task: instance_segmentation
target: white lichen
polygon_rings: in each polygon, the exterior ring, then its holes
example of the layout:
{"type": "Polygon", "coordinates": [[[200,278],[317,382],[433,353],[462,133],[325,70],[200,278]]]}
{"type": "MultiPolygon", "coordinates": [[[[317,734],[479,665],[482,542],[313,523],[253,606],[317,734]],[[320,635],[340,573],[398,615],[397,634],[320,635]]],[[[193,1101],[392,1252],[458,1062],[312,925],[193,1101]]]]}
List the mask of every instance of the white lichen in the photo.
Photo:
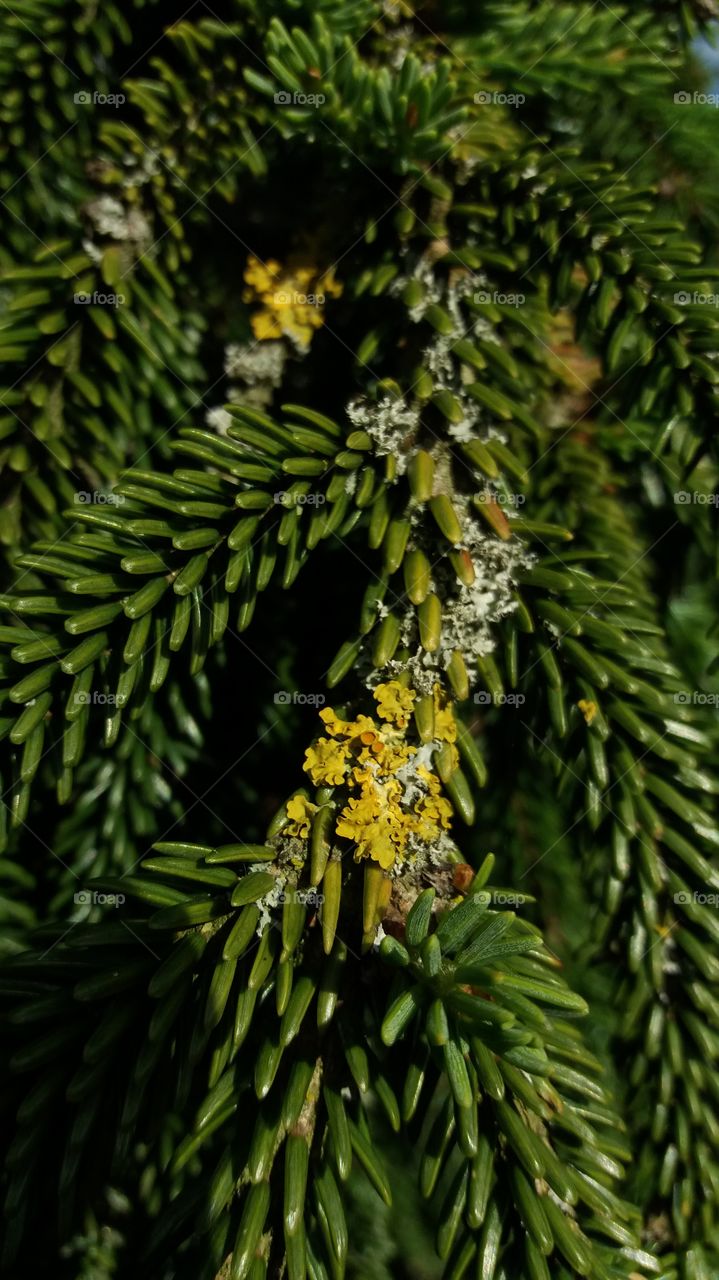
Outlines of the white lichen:
{"type": "Polygon", "coordinates": [[[447,284],[446,289],[444,304],[452,319],[455,326],[454,338],[458,339],[466,335],[467,323],[461,304],[465,298],[483,287],[482,283],[483,277],[463,270],[452,274],[447,284]]]}
{"type": "Polygon", "coordinates": [[[102,260],[104,251],[89,238],[82,239],[82,247],[84,251],[95,264],[99,264],[102,260]]]}
{"type": "Polygon", "coordinates": [[[224,368],[228,376],[252,387],[262,384],[275,388],[281,384],[288,353],[285,344],[281,341],[269,341],[250,344],[229,344],[225,350],[224,368]]]}
{"type": "Polygon", "coordinates": [[[417,430],[419,422],[419,409],[407,404],[404,398],[386,395],[377,403],[360,398],[351,401],[346,408],[347,415],[353,425],[366,431],[373,441],[375,454],[379,457],[393,455],[397,461],[396,476],[404,474],[407,464],[407,442],[417,430]]]}
{"type": "MultiPolygon", "coordinates": [[[[417,34],[411,23],[404,23],[394,29],[388,29],[384,36],[390,51],[389,60],[391,65],[396,72],[400,71],[408,53],[417,42],[417,34]]],[[[384,7],[389,17],[394,21],[398,20],[401,12],[400,5],[396,3],[385,3],[384,7]]]]}
{"type": "MultiPolygon", "coordinates": [[[[289,351],[283,340],[252,343],[231,343],[226,346],[224,356],[224,372],[235,381],[227,389],[226,401],[264,410],[271,405],[276,390],[281,384],[289,351]]],[[[206,413],[205,420],[208,426],[224,436],[232,420],[222,407],[213,407],[206,413]]]]}
{"type": "Polygon", "coordinates": [[[208,410],[205,415],[205,421],[207,426],[219,435],[223,436],[227,435],[228,428],[232,425],[233,420],[231,416],[225,409],[220,406],[216,406],[208,410]]]}
{"type": "Polygon", "coordinates": [[[109,237],[117,241],[140,243],[150,241],[152,237],[151,225],[142,211],[136,207],[127,208],[119,199],[110,195],[104,195],[85,204],[85,211],[92,223],[97,234],[109,237]]]}
{"type": "MultiPolygon", "coordinates": [[[[273,912],[277,912],[283,901],[287,879],[281,873],[277,875],[275,885],[255,904],[261,912],[256,927],[256,935],[261,938],[267,927],[273,922],[273,912]]],[[[261,864],[252,864],[248,867],[249,871],[258,870],[267,871],[267,863],[261,864]]]]}
{"type": "Polygon", "coordinates": [[[497,644],[494,632],[497,622],[516,609],[516,582],[518,572],[531,564],[535,557],[517,540],[502,541],[480,525],[477,518],[466,508],[461,518],[462,534],[462,548],[469,552],[474,568],[475,580],[469,587],[457,581],[448,563],[443,565],[445,580],[439,587],[442,603],[442,626],[440,647],[437,655],[443,667],[448,664],[455,650],[461,651],[471,681],[476,671],[476,658],[489,654],[497,644]]]}
{"type": "Polygon", "coordinates": [[[133,153],[126,153],[122,161],[127,171],[123,177],[122,184],[125,188],[136,188],[149,182],[161,172],[161,162],[159,156],[154,152],[145,147],[139,157],[133,153]]]}
{"type": "Polygon", "coordinates": [[[376,929],[375,937],[373,942],[372,949],[374,952],[378,952],[382,941],[386,935],[382,925],[380,923],[376,929]]]}
{"type": "Polygon", "coordinates": [[[465,417],[460,422],[449,424],[447,430],[448,436],[458,443],[469,442],[477,438],[476,425],[476,418],[472,419],[465,417]]]}
{"type": "Polygon", "coordinates": [[[455,380],[457,371],[456,358],[452,354],[452,340],[446,337],[438,336],[422,353],[422,363],[432,376],[433,385],[437,389],[449,388],[455,380]]]}
{"type": "Polygon", "coordinates": [[[408,313],[410,320],[416,323],[422,319],[430,306],[441,301],[443,294],[443,285],[434,272],[433,265],[429,258],[423,256],[417,260],[411,273],[398,276],[391,286],[390,293],[395,296],[401,296],[410,281],[418,281],[423,287],[423,296],[417,303],[408,309],[408,313]]]}

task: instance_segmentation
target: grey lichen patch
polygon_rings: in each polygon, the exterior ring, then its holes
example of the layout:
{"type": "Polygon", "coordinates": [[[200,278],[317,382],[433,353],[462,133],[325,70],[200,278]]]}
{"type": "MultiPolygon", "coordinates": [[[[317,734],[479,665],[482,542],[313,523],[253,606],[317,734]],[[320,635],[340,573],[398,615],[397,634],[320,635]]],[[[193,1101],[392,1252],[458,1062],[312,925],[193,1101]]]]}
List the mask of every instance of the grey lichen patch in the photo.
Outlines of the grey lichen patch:
{"type": "Polygon", "coordinates": [[[255,904],[261,913],[256,930],[257,936],[261,937],[281,908],[286,893],[296,891],[300,876],[306,861],[308,848],[307,841],[297,837],[279,834],[267,842],[275,848],[277,856],[275,861],[270,863],[264,861],[248,864],[247,872],[265,872],[275,877],[275,884],[255,904]]]}
{"type": "Polygon", "coordinates": [[[385,932],[390,932],[393,924],[404,925],[408,913],[420,893],[428,887],[434,888],[436,895],[434,909],[448,905],[457,895],[454,880],[454,869],[462,859],[450,836],[444,835],[436,847],[423,847],[402,865],[402,873],[393,878],[390,903],[384,919],[385,932]]]}
{"type": "MultiPolygon", "coordinates": [[[[392,660],[380,670],[367,666],[363,672],[366,686],[371,689],[384,680],[395,679],[407,673],[413,688],[420,694],[429,694],[446,669],[456,649],[462,654],[471,684],[476,680],[477,659],[492,652],[496,644],[495,625],[517,608],[516,589],[518,573],[532,564],[535,558],[519,540],[503,541],[480,526],[467,501],[455,495],[454,502],[460,518],[462,533],[461,547],[471,555],[475,576],[472,584],[467,586],[460,582],[448,561],[443,558],[433,565],[432,586],[442,605],[441,645],[433,654],[420,647],[416,610],[408,604],[400,614],[400,647],[409,650],[409,657],[392,660]]],[[[432,556],[432,544],[425,535],[419,516],[413,527],[414,542],[432,556]]],[[[388,611],[385,606],[378,610],[380,616],[388,611]]],[[[399,614],[399,607],[394,603],[392,611],[399,614]]]]}

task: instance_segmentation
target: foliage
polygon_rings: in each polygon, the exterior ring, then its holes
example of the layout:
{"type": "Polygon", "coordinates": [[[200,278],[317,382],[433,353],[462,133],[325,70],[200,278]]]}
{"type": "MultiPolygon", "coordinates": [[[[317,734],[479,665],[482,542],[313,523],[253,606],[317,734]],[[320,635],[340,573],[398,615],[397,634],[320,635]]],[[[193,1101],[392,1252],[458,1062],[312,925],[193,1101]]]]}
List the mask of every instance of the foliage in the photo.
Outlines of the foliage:
{"type": "Polygon", "coordinates": [[[705,1],[625,9],[523,0],[481,6],[232,0],[174,17],[160,1],[122,9],[74,0],[20,0],[3,16],[0,181],[7,229],[0,251],[1,387],[0,878],[5,1225],[2,1274],[239,1280],[406,1276],[707,1280],[719,1270],[719,1071],[715,538],[717,369],[714,118],[690,44],[715,14],[705,1]]]}

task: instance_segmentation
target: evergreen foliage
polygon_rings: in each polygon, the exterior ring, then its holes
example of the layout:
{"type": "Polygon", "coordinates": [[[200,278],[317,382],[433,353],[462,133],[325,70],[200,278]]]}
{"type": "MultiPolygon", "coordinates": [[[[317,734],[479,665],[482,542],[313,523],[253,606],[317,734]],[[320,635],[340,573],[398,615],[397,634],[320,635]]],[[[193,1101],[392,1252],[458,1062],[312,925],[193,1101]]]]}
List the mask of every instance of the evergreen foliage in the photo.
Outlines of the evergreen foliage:
{"type": "Polygon", "coordinates": [[[2,8],[0,339],[0,846],[4,1275],[167,1280],[275,1279],[710,1280],[719,1273],[719,982],[716,669],[717,349],[717,114],[691,43],[716,17],[711,0],[625,7],[548,1],[417,6],[371,0],[230,0],[177,15],[158,0],[97,6],[86,0],[20,0],[2,8]]]}

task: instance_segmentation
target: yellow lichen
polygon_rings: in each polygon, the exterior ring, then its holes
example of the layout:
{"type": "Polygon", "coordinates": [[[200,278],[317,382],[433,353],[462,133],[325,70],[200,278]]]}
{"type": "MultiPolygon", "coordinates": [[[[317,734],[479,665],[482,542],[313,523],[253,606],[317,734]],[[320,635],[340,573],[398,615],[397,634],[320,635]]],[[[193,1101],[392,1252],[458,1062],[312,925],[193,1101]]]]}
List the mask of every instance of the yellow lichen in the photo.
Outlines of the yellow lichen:
{"type": "Polygon", "coordinates": [[[597,703],[592,700],[580,699],[577,703],[577,707],[581,712],[587,724],[591,725],[598,711],[597,703]]]}
{"type": "Polygon", "coordinates": [[[307,749],[306,754],[304,768],[310,775],[315,785],[338,785],[344,781],[348,769],[347,760],[347,745],[325,738],[320,738],[311,746],[307,749]]]}
{"type": "Polygon", "coordinates": [[[332,708],[324,708],[319,714],[324,723],[328,733],[334,736],[350,737],[373,729],[374,723],[371,718],[365,715],[360,715],[355,721],[343,721],[332,708]]]}
{"type": "MultiPolygon", "coordinates": [[[[452,807],[442,793],[439,777],[426,765],[412,763],[420,748],[406,738],[416,693],[394,680],[378,685],[373,694],[377,708],[377,720],[363,714],[352,720],[343,720],[332,707],[319,712],[328,737],[319,737],[307,750],[304,768],[316,786],[345,786],[349,794],[336,822],[336,834],[354,842],[356,859],[370,858],[387,871],[405,856],[411,838],[430,844],[451,826],[452,807]],[[412,788],[405,787],[411,776],[412,788]]],[[[437,686],[434,696],[436,737],[455,752],[456,726],[449,702],[437,686]]]]}
{"type": "Polygon", "coordinates": [[[456,741],[457,729],[450,703],[438,684],[434,685],[434,735],[441,740],[452,743],[456,741]]]}
{"type": "Polygon", "coordinates": [[[242,295],[244,302],[262,304],[251,316],[252,331],[259,341],[274,340],[287,336],[303,351],[309,347],[314,331],[324,324],[324,306],[328,297],[340,297],[343,286],[335,280],[332,267],[322,273],[315,265],[291,257],[285,265],[271,258],[265,263],[251,255],[244,272],[244,279],[247,286],[242,295]]]}
{"type": "Polygon", "coordinates": [[[377,685],[374,691],[374,696],[378,706],[378,713],[381,719],[392,722],[403,728],[408,725],[416,695],[412,689],[402,687],[397,680],[377,685]]]}
{"type": "Polygon", "coordinates": [[[290,822],[285,829],[286,834],[304,838],[308,836],[313,816],[319,808],[304,796],[299,794],[292,797],[287,803],[287,812],[290,822]]]}

